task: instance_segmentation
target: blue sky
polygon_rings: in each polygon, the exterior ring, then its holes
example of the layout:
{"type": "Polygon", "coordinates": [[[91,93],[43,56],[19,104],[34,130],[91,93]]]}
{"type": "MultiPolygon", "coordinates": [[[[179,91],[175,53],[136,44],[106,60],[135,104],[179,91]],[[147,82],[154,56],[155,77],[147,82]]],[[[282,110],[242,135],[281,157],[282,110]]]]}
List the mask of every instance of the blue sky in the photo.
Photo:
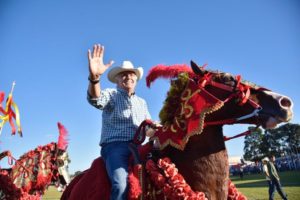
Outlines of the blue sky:
{"type": "MultiPolygon", "coordinates": [[[[102,1],[98,0],[80,1],[69,0],[33,1],[0,0],[0,90],[9,93],[12,82],[16,81],[14,100],[19,106],[24,137],[10,136],[10,128],[7,123],[0,137],[0,151],[10,149],[16,158],[39,145],[46,144],[57,139],[58,134],[56,122],[61,121],[70,132],[69,151],[72,162],[70,166],[71,172],[88,168],[93,160],[101,153],[98,144],[100,138],[101,122],[101,113],[86,102],[86,93],[88,82],[87,50],[95,43],[103,44],[106,48],[105,61],[114,60],[116,65],[125,60],[131,60],[135,65],[144,67],[145,73],[155,64],[169,64],[188,63],[191,59],[200,64],[208,63],[208,68],[241,75],[245,79],[291,97],[294,102],[294,118],[291,123],[299,123],[300,119],[299,77],[300,65],[300,2],[295,0],[266,0],[240,1],[236,0],[218,1],[193,0],[189,1],[170,0],[160,1],[140,1],[136,0],[118,1],[102,1]]],[[[168,80],[157,81],[150,89],[146,88],[145,77],[138,84],[137,93],[146,99],[153,119],[158,120],[158,115],[169,86],[168,80]]],[[[239,156],[243,154],[243,138],[227,142],[227,146],[230,156],[239,156]]],[[[248,126],[225,126],[225,135],[230,136],[246,130],[248,126]]],[[[102,88],[115,87],[107,79],[102,78],[102,88]]],[[[5,166],[7,162],[1,161],[1,166],[5,166]]]]}

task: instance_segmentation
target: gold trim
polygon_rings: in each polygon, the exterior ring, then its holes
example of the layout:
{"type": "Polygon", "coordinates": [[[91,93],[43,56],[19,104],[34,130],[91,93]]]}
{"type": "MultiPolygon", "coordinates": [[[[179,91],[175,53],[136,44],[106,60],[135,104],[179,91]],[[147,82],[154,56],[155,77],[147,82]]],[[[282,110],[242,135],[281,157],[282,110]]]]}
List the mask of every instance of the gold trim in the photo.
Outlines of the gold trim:
{"type": "Polygon", "coordinates": [[[173,133],[177,133],[177,129],[173,127],[175,126],[174,125],[173,123],[170,127],[170,129],[173,133]]]}
{"type": "MultiPolygon", "coordinates": [[[[195,88],[195,90],[190,88],[189,85],[190,81],[187,81],[184,91],[182,93],[180,98],[181,102],[179,105],[181,106],[180,111],[178,115],[174,117],[172,124],[166,123],[162,128],[162,132],[170,131],[176,134],[179,129],[182,129],[182,131],[186,131],[187,129],[187,122],[188,118],[190,118],[194,112],[194,110],[193,106],[189,105],[188,102],[193,96],[200,93],[204,89],[199,87],[195,88]],[[184,121],[184,126],[179,125],[179,122],[181,122],[184,121]],[[190,111],[187,114],[186,111],[190,111]]],[[[216,111],[223,107],[224,103],[225,102],[219,101],[216,104],[208,108],[204,108],[202,112],[199,115],[199,125],[192,131],[184,136],[181,141],[181,144],[178,144],[172,141],[172,139],[166,139],[166,140],[162,145],[161,143],[158,136],[154,136],[149,140],[151,141],[156,140],[158,143],[160,150],[163,150],[166,146],[170,145],[180,150],[184,150],[185,147],[188,142],[190,137],[198,134],[198,135],[202,133],[204,128],[204,122],[206,115],[216,111]]]]}
{"type": "Polygon", "coordinates": [[[223,107],[224,105],[225,104],[221,101],[220,101],[211,107],[205,109],[200,115],[200,117],[198,129],[195,130],[183,137],[181,145],[178,144],[174,142],[170,139],[167,139],[162,145],[160,142],[159,137],[155,136],[149,139],[152,141],[155,140],[158,142],[160,149],[161,150],[162,150],[169,145],[173,147],[183,151],[185,147],[188,142],[190,137],[195,135],[199,135],[203,132],[204,124],[204,120],[206,115],[216,111],[223,107]]]}

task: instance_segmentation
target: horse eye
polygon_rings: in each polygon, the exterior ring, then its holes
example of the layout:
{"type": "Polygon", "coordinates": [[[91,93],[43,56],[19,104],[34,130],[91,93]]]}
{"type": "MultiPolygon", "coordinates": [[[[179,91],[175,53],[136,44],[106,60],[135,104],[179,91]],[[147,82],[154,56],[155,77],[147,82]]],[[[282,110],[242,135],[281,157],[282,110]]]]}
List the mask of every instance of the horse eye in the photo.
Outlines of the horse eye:
{"type": "Polygon", "coordinates": [[[234,87],[236,83],[236,81],[234,77],[229,74],[225,74],[223,78],[223,82],[227,85],[234,87]]]}

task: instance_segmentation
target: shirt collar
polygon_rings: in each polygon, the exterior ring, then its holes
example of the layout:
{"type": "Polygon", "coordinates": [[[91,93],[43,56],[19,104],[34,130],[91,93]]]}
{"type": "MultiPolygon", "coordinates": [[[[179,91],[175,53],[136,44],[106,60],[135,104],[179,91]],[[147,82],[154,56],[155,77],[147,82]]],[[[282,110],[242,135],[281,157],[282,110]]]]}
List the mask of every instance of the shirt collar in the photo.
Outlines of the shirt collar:
{"type": "MultiPolygon", "coordinates": [[[[117,86],[117,91],[121,93],[121,94],[125,96],[129,96],[127,91],[126,90],[121,88],[117,86]]],[[[135,91],[134,94],[133,92],[131,96],[135,95],[135,91]]]]}

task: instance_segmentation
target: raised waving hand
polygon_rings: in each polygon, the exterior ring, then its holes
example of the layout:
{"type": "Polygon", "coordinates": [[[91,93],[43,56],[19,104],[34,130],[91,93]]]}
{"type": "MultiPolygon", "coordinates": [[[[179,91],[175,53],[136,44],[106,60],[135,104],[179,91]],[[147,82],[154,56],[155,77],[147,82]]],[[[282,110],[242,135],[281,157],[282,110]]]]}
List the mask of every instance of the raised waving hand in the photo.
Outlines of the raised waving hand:
{"type": "Polygon", "coordinates": [[[88,53],[89,69],[90,75],[90,79],[94,80],[99,79],[99,77],[115,62],[111,60],[108,64],[104,64],[103,62],[104,50],[104,46],[103,46],[99,44],[95,44],[93,47],[93,52],[91,52],[89,48],[88,53]]]}

